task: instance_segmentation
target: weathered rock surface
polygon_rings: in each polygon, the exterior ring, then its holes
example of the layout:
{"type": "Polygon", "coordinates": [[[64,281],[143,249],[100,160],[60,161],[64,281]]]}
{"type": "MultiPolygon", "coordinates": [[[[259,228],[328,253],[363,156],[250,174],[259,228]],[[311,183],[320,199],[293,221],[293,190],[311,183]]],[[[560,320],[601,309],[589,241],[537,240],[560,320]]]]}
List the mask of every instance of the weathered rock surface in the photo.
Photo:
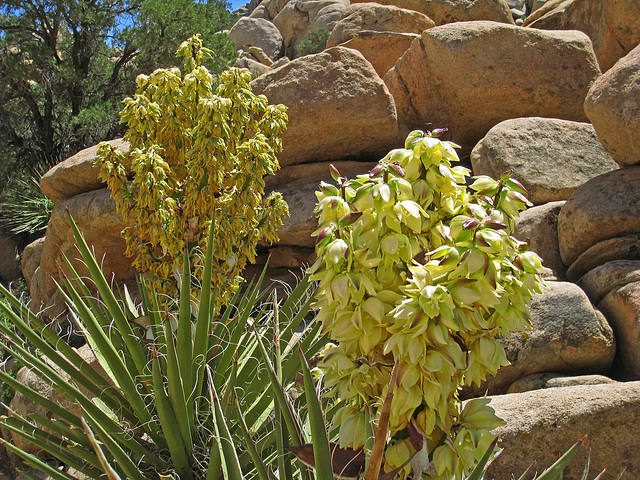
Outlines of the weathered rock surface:
{"type": "Polygon", "coordinates": [[[640,179],[640,167],[634,166],[610,172],[590,180],[575,191],[562,208],[558,218],[558,237],[561,257],[565,265],[570,265],[587,249],[601,241],[640,232],[640,190],[638,186],[640,179]]]}
{"type": "Polygon", "coordinates": [[[549,290],[541,294],[534,295],[530,308],[533,331],[524,333],[517,333],[501,341],[511,365],[501,368],[494,377],[490,377],[480,386],[465,391],[465,397],[476,395],[505,393],[510,385],[517,380],[526,376],[543,372],[555,372],[573,375],[592,373],[604,374],[608,373],[613,361],[616,349],[616,343],[613,333],[604,316],[594,308],[584,292],[574,284],[563,282],[548,282],[549,290]]]}
{"type": "Polygon", "coordinates": [[[45,316],[51,318],[64,312],[64,302],[57,291],[55,281],[61,282],[62,276],[63,254],[69,258],[80,275],[86,275],[86,269],[82,264],[68,219],[68,215],[72,216],[84,235],[88,245],[95,247],[95,256],[102,265],[108,281],[111,273],[118,282],[127,282],[135,287],[135,272],[130,260],[124,255],[126,244],[120,233],[124,226],[107,189],[102,189],[80,194],[59,204],[53,211],[42,250],[39,266],[32,280],[35,287],[31,292],[31,309],[36,312],[46,308],[45,316]]]}
{"type": "MultiPolygon", "coordinates": [[[[41,179],[40,186],[42,192],[50,198],[56,205],[78,194],[102,188],[106,185],[98,179],[99,168],[92,166],[97,157],[98,146],[93,146],[79,152],[71,157],[61,162],[48,171],[41,179]]],[[[121,139],[106,142],[125,153],[128,153],[130,147],[129,143],[121,139]]]]}
{"type": "Polygon", "coordinates": [[[293,59],[298,57],[298,45],[301,41],[306,39],[311,31],[324,29],[331,31],[342,16],[345,10],[350,4],[349,0],[290,0],[273,19],[273,22],[283,36],[285,50],[283,54],[293,59]]]}
{"type": "Polygon", "coordinates": [[[615,480],[624,468],[623,480],[634,480],[640,470],[640,453],[637,440],[637,433],[640,426],[640,382],[554,388],[492,397],[490,405],[496,410],[497,415],[507,421],[507,425],[493,430],[501,439],[500,445],[504,450],[489,468],[485,477],[497,480],[509,480],[520,475],[535,461],[534,471],[541,472],[550,465],[576,442],[584,437],[584,442],[577,455],[570,463],[563,476],[568,480],[577,480],[581,478],[586,462],[590,457],[590,476],[596,475],[606,468],[605,480],[615,480]]]}
{"type": "Polygon", "coordinates": [[[251,56],[241,56],[236,60],[235,66],[241,68],[245,68],[249,70],[254,78],[263,74],[270,70],[270,67],[256,60],[251,56]]]}
{"type": "Polygon", "coordinates": [[[640,323],[640,282],[633,282],[610,291],[597,306],[606,316],[615,334],[617,341],[617,348],[612,373],[614,378],[622,380],[640,380],[640,323]]]}
{"type": "Polygon", "coordinates": [[[580,32],[534,30],[493,22],[480,21],[449,24],[427,30],[412,45],[385,76],[385,80],[396,101],[399,122],[411,129],[424,129],[426,125],[449,128],[452,140],[462,145],[467,152],[494,126],[506,119],[537,116],[577,121],[587,121],[583,108],[584,99],[592,82],[600,74],[590,41],[586,35],[580,32]]]}
{"type": "Polygon", "coordinates": [[[544,270],[540,273],[544,279],[565,281],[566,268],[560,257],[557,233],[557,217],[565,201],[558,201],[530,208],[520,214],[520,216],[516,221],[514,236],[520,240],[529,240],[531,250],[537,253],[542,258],[544,270]]]}
{"type": "Polygon", "coordinates": [[[593,46],[601,69],[605,72],[614,65],[617,60],[624,56],[640,43],[640,3],[634,0],[599,1],[583,0],[565,0],[561,1],[549,2],[526,20],[524,26],[549,30],[580,30],[587,34],[593,42],[593,46]]]}
{"type": "Polygon", "coordinates": [[[235,44],[237,49],[247,49],[251,46],[256,46],[261,48],[270,59],[275,60],[281,57],[284,52],[284,40],[278,28],[269,20],[262,18],[241,17],[229,31],[229,35],[235,44]]]}
{"type": "Polygon", "coordinates": [[[438,25],[456,22],[461,22],[483,20],[512,24],[514,23],[509,7],[505,0],[393,0],[376,0],[375,3],[390,5],[395,5],[401,8],[413,10],[423,13],[433,20],[438,25]]]}
{"type": "Polygon", "coordinates": [[[474,175],[488,175],[497,179],[504,171],[511,170],[513,174],[528,190],[527,198],[535,205],[568,199],[577,188],[593,178],[618,168],[616,163],[602,146],[592,125],[587,123],[537,117],[506,120],[491,128],[484,138],[476,145],[471,154],[471,162],[474,175]]]}
{"type": "Polygon", "coordinates": [[[523,377],[512,384],[506,393],[519,393],[527,391],[551,388],[555,388],[582,385],[594,385],[616,383],[616,381],[608,377],[601,375],[592,375],[570,376],[553,373],[542,373],[523,377]]]}
{"type": "Polygon", "coordinates": [[[583,289],[593,304],[598,304],[603,297],[613,290],[624,286],[630,283],[640,282],[640,260],[613,260],[598,266],[583,275],[576,283],[579,287],[583,289]]]}
{"type": "Polygon", "coordinates": [[[25,247],[22,253],[21,266],[22,274],[30,291],[35,291],[35,288],[32,289],[32,282],[37,269],[40,265],[40,261],[43,247],[45,241],[45,237],[41,237],[25,247]]]}
{"type": "Polygon", "coordinates": [[[335,47],[318,54],[306,56],[292,61],[259,77],[251,83],[255,94],[265,94],[272,104],[284,103],[288,108],[289,126],[282,136],[284,150],[278,156],[281,166],[349,158],[371,160],[382,156],[399,143],[395,105],[387,88],[368,61],[357,51],[342,47],[335,47]]]}
{"type": "Polygon", "coordinates": [[[427,16],[418,12],[387,5],[382,5],[375,3],[356,3],[347,8],[342,17],[335,25],[327,41],[327,48],[339,45],[350,40],[360,32],[367,31],[405,33],[420,34],[424,31],[435,26],[434,22],[427,16]]]}
{"type": "Polygon", "coordinates": [[[634,165],[640,163],[640,147],[637,142],[640,137],[640,46],[638,46],[594,82],[585,100],[585,112],[591,121],[602,143],[616,161],[622,166],[634,165]]]}
{"type": "Polygon", "coordinates": [[[620,260],[640,260],[640,234],[628,234],[624,236],[603,240],[590,247],[575,260],[567,270],[566,276],[569,281],[575,282],[592,270],[599,266],[611,261],[620,260]]]}
{"type": "Polygon", "coordinates": [[[411,44],[419,35],[413,34],[389,32],[365,31],[361,31],[348,41],[342,44],[343,47],[350,48],[359,51],[372,65],[380,77],[383,77],[396,63],[399,58],[404,54],[411,44]]]}
{"type": "Polygon", "coordinates": [[[278,13],[282,10],[289,0],[264,0],[253,10],[249,16],[253,18],[265,18],[271,20],[276,17],[278,13]]]}

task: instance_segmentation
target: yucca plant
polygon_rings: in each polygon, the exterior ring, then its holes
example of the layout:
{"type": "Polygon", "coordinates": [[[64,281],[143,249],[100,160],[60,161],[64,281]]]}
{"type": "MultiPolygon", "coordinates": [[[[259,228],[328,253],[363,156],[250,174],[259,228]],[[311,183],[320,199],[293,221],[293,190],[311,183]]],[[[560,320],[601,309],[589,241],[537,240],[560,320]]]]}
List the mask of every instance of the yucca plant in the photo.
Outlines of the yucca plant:
{"type": "MultiPolygon", "coordinates": [[[[300,368],[301,358],[308,359],[325,345],[318,327],[295,333],[308,311],[312,287],[305,277],[283,303],[274,295],[268,303],[260,294],[259,282],[247,287],[244,294],[237,292],[227,308],[217,304],[210,280],[213,241],[202,259],[204,271],[202,283],[195,284],[186,261],[177,302],[164,299],[140,282],[142,303],[136,306],[125,289],[121,298],[112,290],[73,220],[71,222],[78,246],[92,279],[78,279],[70,263],[64,291],[78,327],[83,331],[107,378],[103,377],[4,287],[0,287],[11,307],[0,304],[0,308],[13,324],[16,330],[0,325],[5,348],[80,410],[79,414],[71,413],[0,371],[0,379],[54,415],[51,419],[35,414],[26,419],[12,412],[0,419],[2,426],[28,440],[64,465],[92,478],[135,479],[170,478],[174,479],[273,478],[272,467],[284,453],[284,445],[304,443],[300,431],[305,415],[295,420],[296,411],[305,411],[305,399],[301,396],[296,407],[287,392],[300,368]],[[196,285],[200,294],[191,294],[196,285]]],[[[54,479],[72,479],[77,477],[7,443],[6,447],[54,479]]]]}

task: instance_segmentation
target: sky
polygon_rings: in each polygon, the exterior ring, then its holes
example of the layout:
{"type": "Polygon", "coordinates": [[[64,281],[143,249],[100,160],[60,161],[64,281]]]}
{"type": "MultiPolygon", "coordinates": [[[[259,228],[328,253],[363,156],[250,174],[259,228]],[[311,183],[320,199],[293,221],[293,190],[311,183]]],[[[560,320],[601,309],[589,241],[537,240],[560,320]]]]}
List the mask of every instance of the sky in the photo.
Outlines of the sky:
{"type": "Polygon", "coordinates": [[[233,11],[249,2],[247,1],[249,0],[230,0],[232,6],[231,10],[233,11]]]}

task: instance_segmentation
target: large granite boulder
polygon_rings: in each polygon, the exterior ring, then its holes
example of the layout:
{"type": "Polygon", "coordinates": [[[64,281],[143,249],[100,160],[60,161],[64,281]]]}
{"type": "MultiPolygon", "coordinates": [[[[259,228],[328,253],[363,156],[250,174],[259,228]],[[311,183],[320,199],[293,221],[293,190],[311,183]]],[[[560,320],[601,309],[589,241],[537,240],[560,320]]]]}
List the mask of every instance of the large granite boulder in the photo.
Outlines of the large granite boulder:
{"type": "Polygon", "coordinates": [[[640,260],[612,260],[597,266],[579,278],[576,283],[579,287],[583,289],[593,304],[597,304],[611,291],[615,289],[620,288],[630,283],[640,282],[640,260]]]}
{"type": "Polygon", "coordinates": [[[88,245],[94,248],[95,256],[101,264],[107,279],[122,283],[127,282],[131,287],[136,285],[135,277],[136,273],[131,264],[131,260],[125,256],[126,244],[120,234],[124,225],[107,188],[79,194],[59,204],[53,211],[40,256],[39,263],[31,282],[31,309],[35,312],[42,312],[46,318],[52,319],[65,313],[64,300],[57,289],[56,282],[62,284],[62,277],[66,270],[63,255],[67,256],[80,275],[88,275],[78,252],[68,218],[71,215],[84,235],[88,245]]]}
{"type": "MultiPolygon", "coordinates": [[[[83,150],[56,165],[43,175],[40,181],[40,187],[43,193],[49,197],[56,205],[81,193],[103,188],[105,184],[98,178],[99,169],[93,165],[97,157],[97,145],[83,150]]],[[[129,152],[130,144],[122,139],[115,139],[107,142],[125,154],[129,152]]]]}
{"type": "Polygon", "coordinates": [[[285,7],[289,0],[264,0],[259,3],[249,16],[253,18],[264,18],[269,20],[273,20],[281,10],[285,7]]]}
{"type": "Polygon", "coordinates": [[[290,0],[272,20],[275,25],[281,33],[283,38],[286,56],[292,59],[299,57],[298,44],[302,41],[307,39],[311,31],[324,30],[331,31],[342,16],[345,10],[350,4],[349,0],[290,0]]]}
{"type": "Polygon", "coordinates": [[[495,376],[489,378],[479,386],[464,389],[464,397],[479,396],[488,391],[490,395],[505,393],[512,383],[526,376],[538,373],[553,372],[573,375],[584,374],[605,374],[609,372],[615,355],[616,345],[612,330],[604,316],[594,308],[584,292],[574,284],[563,282],[548,282],[549,290],[541,294],[534,295],[529,310],[531,314],[532,331],[515,333],[510,337],[501,340],[508,359],[511,364],[500,369],[495,376]]]}
{"type": "Polygon", "coordinates": [[[534,471],[541,472],[555,461],[576,442],[583,440],[581,448],[564,473],[564,478],[568,480],[579,480],[588,460],[590,464],[589,478],[595,478],[605,467],[607,472],[603,479],[612,480],[616,479],[633,480],[640,470],[640,444],[636,441],[640,427],[640,382],[631,382],[554,388],[491,397],[490,405],[507,424],[492,431],[501,438],[499,445],[503,450],[501,454],[490,466],[485,477],[497,480],[511,480],[520,476],[535,461],[530,474],[534,471]],[[624,469],[624,476],[618,477],[624,469]]]}
{"type": "Polygon", "coordinates": [[[387,88],[368,61],[357,51],[342,47],[334,47],[321,53],[296,59],[255,79],[251,84],[256,94],[265,94],[272,104],[283,104],[288,107],[289,123],[287,130],[282,134],[283,150],[278,156],[281,166],[351,158],[373,160],[385,154],[400,143],[394,102],[387,88]]]}
{"type": "Polygon", "coordinates": [[[560,257],[557,232],[557,217],[565,201],[557,201],[530,208],[520,214],[516,221],[514,236],[520,240],[529,241],[530,249],[541,256],[543,263],[543,270],[540,275],[547,280],[562,281],[566,279],[566,267],[560,257]]]}
{"type": "Polygon", "coordinates": [[[617,341],[617,347],[613,370],[614,378],[622,380],[640,380],[640,280],[613,289],[599,302],[598,306],[606,316],[615,334],[617,341]]]}
{"type": "Polygon", "coordinates": [[[621,260],[629,260],[631,261],[640,260],[640,233],[634,233],[599,241],[590,247],[581,254],[577,258],[566,271],[567,280],[576,282],[593,270],[600,266],[610,262],[621,260]]]}
{"type": "Polygon", "coordinates": [[[540,29],[551,30],[580,30],[587,34],[592,41],[595,53],[602,71],[606,71],[614,65],[616,61],[627,54],[640,43],[640,2],[634,0],[597,1],[589,0],[559,0],[550,1],[532,15],[524,22],[524,26],[540,29]]]}
{"type": "Polygon", "coordinates": [[[394,5],[406,9],[414,10],[423,13],[433,20],[438,25],[456,22],[461,22],[482,20],[493,21],[512,24],[514,23],[508,4],[505,0],[357,0],[352,3],[367,1],[389,5],[394,5]]]}
{"type": "Polygon", "coordinates": [[[504,121],[491,128],[484,138],[475,146],[471,154],[471,162],[474,175],[487,175],[497,179],[504,171],[511,170],[513,176],[519,180],[528,191],[527,198],[535,205],[568,199],[577,188],[592,178],[618,168],[616,163],[602,146],[591,124],[564,120],[545,118],[518,118],[504,121]]]}
{"type": "Polygon", "coordinates": [[[494,126],[502,121],[513,118],[538,116],[576,121],[587,121],[582,104],[593,81],[600,74],[590,41],[586,35],[580,32],[533,30],[495,22],[478,21],[449,24],[427,30],[411,46],[384,78],[396,102],[399,123],[411,129],[424,129],[426,125],[448,128],[451,139],[462,146],[467,153],[494,126]]]}
{"type": "Polygon", "coordinates": [[[571,376],[554,373],[542,373],[524,377],[511,384],[507,393],[519,393],[527,391],[551,388],[556,388],[580,385],[595,385],[616,383],[616,381],[604,375],[587,375],[571,376]]]}
{"type": "Polygon", "coordinates": [[[367,31],[405,33],[420,34],[424,31],[435,26],[434,22],[427,16],[416,11],[404,9],[393,6],[382,5],[375,3],[356,3],[347,8],[342,17],[335,25],[327,41],[327,48],[347,42],[360,32],[367,31]]]}
{"type": "Polygon", "coordinates": [[[640,136],[640,46],[638,46],[594,82],[585,100],[584,106],[585,112],[591,121],[599,138],[616,162],[623,166],[634,165],[640,163],[640,146],[637,141],[640,136]]]}
{"type": "Polygon", "coordinates": [[[349,40],[341,45],[346,48],[350,48],[359,51],[372,65],[380,77],[383,77],[396,63],[399,58],[404,54],[411,44],[420,35],[414,34],[390,32],[382,32],[367,30],[359,32],[349,40]]]}
{"type": "Polygon", "coordinates": [[[229,35],[235,44],[237,49],[241,49],[245,50],[252,46],[260,47],[271,60],[275,60],[281,57],[284,52],[284,43],[283,38],[279,30],[271,21],[261,18],[242,17],[233,26],[229,31],[229,35]]]}
{"type": "Polygon", "coordinates": [[[640,190],[638,186],[640,179],[640,165],[612,171],[587,182],[575,191],[563,207],[558,218],[558,237],[561,257],[565,265],[569,266],[591,247],[602,241],[640,233],[640,190]]]}

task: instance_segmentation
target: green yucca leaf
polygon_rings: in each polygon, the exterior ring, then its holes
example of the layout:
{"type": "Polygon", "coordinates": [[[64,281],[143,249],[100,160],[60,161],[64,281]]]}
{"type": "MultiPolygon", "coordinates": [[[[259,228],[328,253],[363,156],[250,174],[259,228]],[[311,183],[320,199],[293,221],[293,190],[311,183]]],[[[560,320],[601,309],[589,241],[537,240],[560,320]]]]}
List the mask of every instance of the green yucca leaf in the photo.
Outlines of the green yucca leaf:
{"type": "Polygon", "coordinates": [[[232,438],[225,418],[223,414],[219,399],[212,380],[210,380],[209,385],[212,404],[213,404],[214,427],[218,441],[218,445],[221,461],[223,471],[226,473],[225,478],[228,480],[244,480],[241,467],[238,458],[235,445],[232,438]]]}
{"type": "Polygon", "coordinates": [[[302,350],[299,348],[299,356],[302,368],[304,378],[305,394],[309,411],[309,418],[315,463],[316,477],[319,480],[333,480],[332,461],[323,414],[321,404],[316,392],[309,366],[302,350]]]}
{"type": "MultiPolygon", "coordinates": [[[[164,345],[166,349],[166,369],[165,373],[167,381],[168,398],[174,414],[176,418],[176,423],[170,428],[179,430],[185,452],[187,457],[191,458],[193,451],[193,442],[195,427],[195,420],[194,416],[190,414],[186,403],[188,394],[185,395],[185,389],[184,380],[180,369],[177,348],[174,341],[176,341],[169,319],[164,322],[164,345]]],[[[171,435],[170,430],[163,426],[165,436],[171,435]]],[[[154,393],[158,395],[156,384],[154,378],[154,393]]],[[[164,395],[164,386],[161,387],[163,391],[160,395],[164,395]]],[[[156,370],[160,371],[159,362],[156,370]]],[[[190,337],[187,341],[191,342],[190,337]]]]}
{"type": "Polygon", "coordinates": [[[103,273],[73,218],[69,214],[69,219],[76,243],[93,281],[108,311],[113,317],[114,322],[124,341],[137,369],[138,370],[131,373],[134,377],[143,373],[149,373],[149,364],[146,355],[139,342],[138,337],[132,330],[130,325],[103,273]]]}
{"type": "Polygon", "coordinates": [[[302,429],[295,419],[291,410],[291,405],[285,397],[284,389],[278,379],[275,371],[272,365],[265,347],[260,338],[258,332],[254,330],[259,347],[258,351],[261,353],[261,357],[273,386],[275,401],[277,407],[283,415],[283,419],[292,440],[297,446],[306,443],[303,438],[302,429]]]}
{"type": "Polygon", "coordinates": [[[244,419],[238,399],[237,393],[234,391],[234,398],[236,409],[238,414],[239,422],[238,421],[245,443],[245,447],[249,453],[258,473],[259,480],[276,480],[275,476],[264,463],[257,450],[256,449],[244,419]]]}
{"type": "MultiPolygon", "coordinates": [[[[183,390],[182,395],[182,400],[176,399],[186,405],[186,399],[191,396],[193,389],[193,366],[194,360],[193,355],[191,309],[191,289],[192,285],[189,256],[189,252],[186,248],[183,257],[183,263],[182,280],[179,295],[179,309],[176,344],[176,349],[177,361],[183,390]]],[[[195,426],[191,427],[192,422],[188,421],[187,425],[194,430],[195,426]]],[[[193,413],[193,409],[186,408],[193,413]]]]}
{"type": "Polygon", "coordinates": [[[206,253],[204,259],[204,266],[201,291],[193,345],[194,372],[195,378],[191,394],[193,398],[201,395],[204,387],[205,369],[209,336],[211,335],[212,323],[215,313],[217,307],[216,302],[216,290],[212,291],[211,279],[212,275],[213,251],[215,227],[215,214],[211,224],[206,253]]]}
{"type": "MultiPolygon", "coordinates": [[[[46,474],[54,480],[77,480],[76,478],[51,466],[45,462],[37,458],[37,457],[22,450],[1,438],[0,439],[0,444],[23,459],[30,465],[46,474]]],[[[27,473],[23,472],[21,473],[24,475],[27,473]]],[[[40,478],[38,477],[30,477],[33,478],[40,478]]]]}
{"type": "Polygon", "coordinates": [[[482,457],[472,472],[466,480],[481,480],[488,465],[500,437],[496,437],[491,443],[482,457]]]}
{"type": "MultiPolygon", "coordinates": [[[[144,477],[133,462],[129,458],[126,453],[120,447],[105,431],[100,428],[98,424],[94,424],[94,427],[99,433],[100,438],[115,460],[122,469],[127,478],[131,480],[144,480],[144,477]]],[[[92,430],[88,421],[83,418],[83,427],[92,444],[92,445],[109,480],[121,480],[117,472],[109,462],[98,440],[92,430]]]]}
{"type": "Polygon", "coordinates": [[[100,465],[95,456],[92,458],[86,454],[81,457],[77,455],[76,451],[81,449],[81,447],[72,449],[74,445],[73,444],[53,435],[22,419],[17,417],[6,417],[2,423],[7,429],[19,435],[29,442],[57,458],[61,460],[67,465],[90,477],[96,477],[100,475],[100,465]]]}
{"type": "Polygon", "coordinates": [[[537,477],[537,480],[556,480],[561,479],[562,473],[576,454],[577,454],[584,440],[584,437],[567,450],[561,457],[542,473],[537,477]]]}
{"type": "Polygon", "coordinates": [[[178,434],[174,434],[178,421],[169,398],[166,393],[158,360],[155,356],[152,360],[152,377],[154,396],[159,420],[163,430],[166,434],[166,440],[174,465],[176,471],[182,479],[188,479],[192,478],[191,471],[191,464],[192,458],[188,456],[185,444],[185,440],[178,429],[178,434]]]}
{"type": "MultiPolygon", "coordinates": [[[[79,453],[75,453],[80,457],[85,451],[92,451],[92,445],[82,430],[73,427],[62,421],[54,419],[53,420],[37,414],[31,414],[27,417],[47,430],[57,434],[61,437],[65,437],[72,442],[83,448],[76,448],[79,453]]],[[[91,462],[87,458],[86,462],[91,462]]]]}

